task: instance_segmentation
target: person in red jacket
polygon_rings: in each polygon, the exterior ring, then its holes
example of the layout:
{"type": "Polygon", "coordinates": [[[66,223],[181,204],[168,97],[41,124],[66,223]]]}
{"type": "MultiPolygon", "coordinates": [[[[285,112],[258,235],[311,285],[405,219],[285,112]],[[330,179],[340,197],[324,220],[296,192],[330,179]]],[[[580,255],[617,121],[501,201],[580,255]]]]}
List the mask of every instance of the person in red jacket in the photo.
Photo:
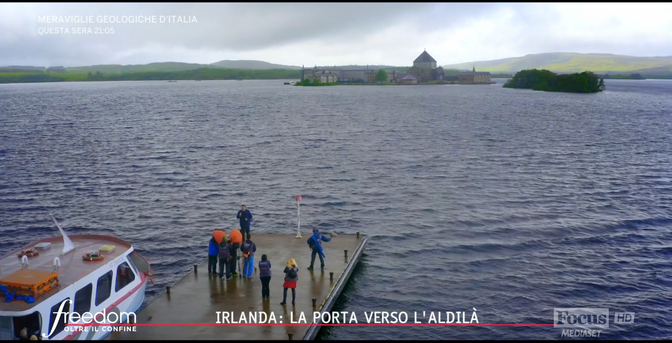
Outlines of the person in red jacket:
{"type": "Polygon", "coordinates": [[[295,292],[296,286],[298,279],[298,268],[295,261],[292,257],[288,262],[284,270],[285,275],[283,287],[284,287],[283,296],[283,300],[280,304],[285,306],[287,295],[287,289],[292,289],[292,305],[296,304],[295,303],[295,292]]]}

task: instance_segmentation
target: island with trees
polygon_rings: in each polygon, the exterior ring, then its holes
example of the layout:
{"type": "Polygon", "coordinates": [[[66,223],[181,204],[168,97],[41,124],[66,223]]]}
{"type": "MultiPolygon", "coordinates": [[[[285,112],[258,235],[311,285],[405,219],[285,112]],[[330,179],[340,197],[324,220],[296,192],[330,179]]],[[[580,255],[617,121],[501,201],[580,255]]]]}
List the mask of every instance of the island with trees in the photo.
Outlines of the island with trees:
{"type": "Polygon", "coordinates": [[[590,93],[594,93],[603,91],[605,87],[603,79],[598,77],[597,75],[589,71],[571,74],[556,74],[548,70],[527,69],[518,72],[502,86],[505,88],[511,88],[528,89],[544,91],[557,92],[590,93]]]}

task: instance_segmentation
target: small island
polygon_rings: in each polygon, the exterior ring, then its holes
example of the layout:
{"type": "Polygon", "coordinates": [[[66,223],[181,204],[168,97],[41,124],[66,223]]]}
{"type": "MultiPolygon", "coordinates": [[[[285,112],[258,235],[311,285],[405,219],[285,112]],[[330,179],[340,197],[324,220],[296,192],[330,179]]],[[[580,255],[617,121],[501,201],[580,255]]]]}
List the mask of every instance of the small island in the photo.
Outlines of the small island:
{"type": "Polygon", "coordinates": [[[523,70],[517,73],[502,86],[505,88],[511,88],[528,89],[544,91],[557,92],[590,93],[602,92],[605,88],[604,81],[595,74],[589,71],[571,74],[556,74],[548,70],[542,69],[543,70],[531,69],[529,70],[523,70]]]}

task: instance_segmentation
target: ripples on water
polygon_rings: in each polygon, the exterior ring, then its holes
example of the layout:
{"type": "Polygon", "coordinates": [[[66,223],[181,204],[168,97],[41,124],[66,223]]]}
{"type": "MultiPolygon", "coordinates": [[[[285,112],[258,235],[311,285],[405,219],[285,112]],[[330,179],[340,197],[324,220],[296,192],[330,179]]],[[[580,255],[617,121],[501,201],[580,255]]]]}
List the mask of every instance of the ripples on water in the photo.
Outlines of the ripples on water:
{"type": "MultiPolygon", "coordinates": [[[[460,311],[478,309],[480,323],[553,323],[553,307],[601,307],[636,313],[635,325],[612,325],[601,337],[620,339],[657,339],[671,337],[669,260],[672,255],[672,118],[672,82],[607,80],[607,91],[599,94],[566,94],[503,89],[500,84],[488,86],[321,87],[309,88],[282,86],[282,81],[122,82],[0,85],[0,254],[56,232],[44,207],[51,209],[69,233],[111,233],[133,242],[153,263],[159,284],[148,289],[148,300],[189,271],[191,265],[203,259],[211,229],[236,227],[235,213],[244,201],[256,216],[253,232],[292,233],[296,224],[294,194],[303,194],[302,227],[344,233],[360,231],[371,237],[367,252],[335,309],[353,311],[460,311]]],[[[321,330],[322,338],[427,339],[559,339],[561,330],[550,327],[332,327],[321,330]]]]}

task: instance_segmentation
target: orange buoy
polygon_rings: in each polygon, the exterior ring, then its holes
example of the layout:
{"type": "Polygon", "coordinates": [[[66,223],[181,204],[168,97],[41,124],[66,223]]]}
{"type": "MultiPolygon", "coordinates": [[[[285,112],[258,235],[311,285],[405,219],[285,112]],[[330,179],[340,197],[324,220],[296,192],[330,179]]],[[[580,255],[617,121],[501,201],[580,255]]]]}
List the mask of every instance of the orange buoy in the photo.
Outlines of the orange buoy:
{"type": "Polygon", "coordinates": [[[233,229],[232,228],[230,235],[230,239],[232,243],[238,243],[242,244],[243,238],[242,240],[242,235],[240,231],[241,230],[233,229]]]}
{"type": "Polygon", "coordinates": [[[213,233],[212,233],[215,240],[218,244],[220,244],[225,240],[226,236],[226,235],[225,231],[221,230],[214,230],[213,233]]]}
{"type": "Polygon", "coordinates": [[[104,258],[105,257],[101,254],[95,253],[88,253],[83,255],[83,260],[86,261],[93,262],[98,261],[102,261],[104,258]]]}

